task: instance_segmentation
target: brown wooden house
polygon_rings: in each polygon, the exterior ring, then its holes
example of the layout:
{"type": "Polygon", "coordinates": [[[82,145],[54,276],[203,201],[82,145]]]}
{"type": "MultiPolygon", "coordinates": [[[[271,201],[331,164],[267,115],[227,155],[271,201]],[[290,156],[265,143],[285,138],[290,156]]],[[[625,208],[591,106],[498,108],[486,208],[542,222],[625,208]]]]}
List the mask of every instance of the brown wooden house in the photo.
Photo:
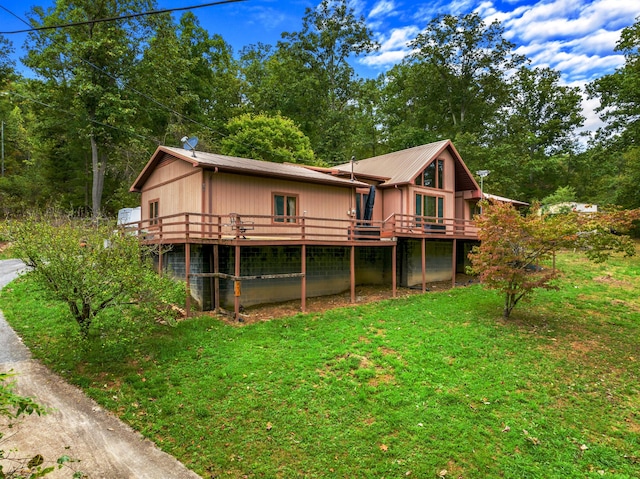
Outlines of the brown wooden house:
{"type": "Polygon", "coordinates": [[[274,163],[160,146],[130,188],[141,193],[141,220],[138,226],[144,241],[161,245],[158,265],[161,270],[186,279],[191,294],[203,309],[233,309],[237,317],[242,306],[301,298],[302,311],[307,297],[333,294],[350,289],[354,302],[357,285],[388,284],[395,292],[397,285],[426,288],[427,282],[451,279],[455,283],[456,272],[463,271],[468,250],[477,242],[476,230],[471,219],[481,195],[480,188],[451,142],[447,140],[329,168],[320,168],[274,163]]]}

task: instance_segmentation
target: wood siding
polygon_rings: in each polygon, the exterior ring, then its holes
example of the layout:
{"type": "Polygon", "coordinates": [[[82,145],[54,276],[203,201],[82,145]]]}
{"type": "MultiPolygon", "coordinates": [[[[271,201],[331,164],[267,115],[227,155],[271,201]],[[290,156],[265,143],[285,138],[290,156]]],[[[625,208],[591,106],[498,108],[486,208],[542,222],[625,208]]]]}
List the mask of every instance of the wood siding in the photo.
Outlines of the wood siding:
{"type": "Polygon", "coordinates": [[[297,207],[299,217],[306,211],[306,216],[340,219],[348,219],[352,189],[348,188],[334,187],[326,185],[308,184],[283,180],[244,176],[222,173],[212,175],[213,207],[213,213],[224,215],[231,213],[236,213],[242,215],[273,215],[273,193],[292,195],[298,197],[297,207]]]}
{"type": "MultiPolygon", "coordinates": [[[[161,163],[151,174],[144,186],[141,196],[141,218],[144,222],[150,218],[149,204],[151,200],[158,199],[158,211],[160,217],[178,214],[185,212],[200,212],[202,205],[202,169],[194,167],[180,160],[161,163]]],[[[166,232],[170,230],[166,225],[162,225],[166,232]]]]}

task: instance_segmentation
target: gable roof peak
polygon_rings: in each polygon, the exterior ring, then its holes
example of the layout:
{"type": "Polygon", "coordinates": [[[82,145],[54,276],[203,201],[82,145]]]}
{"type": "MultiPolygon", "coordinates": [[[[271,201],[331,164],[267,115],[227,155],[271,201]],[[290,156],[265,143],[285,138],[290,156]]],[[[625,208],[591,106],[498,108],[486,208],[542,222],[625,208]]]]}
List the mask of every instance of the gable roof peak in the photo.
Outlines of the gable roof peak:
{"type": "Polygon", "coordinates": [[[355,175],[380,177],[385,179],[384,186],[410,183],[429,162],[436,158],[447,148],[451,148],[452,154],[457,161],[462,161],[449,139],[439,141],[377,156],[370,158],[356,161],[352,164],[347,163],[334,167],[343,174],[350,173],[352,168],[355,175]]]}

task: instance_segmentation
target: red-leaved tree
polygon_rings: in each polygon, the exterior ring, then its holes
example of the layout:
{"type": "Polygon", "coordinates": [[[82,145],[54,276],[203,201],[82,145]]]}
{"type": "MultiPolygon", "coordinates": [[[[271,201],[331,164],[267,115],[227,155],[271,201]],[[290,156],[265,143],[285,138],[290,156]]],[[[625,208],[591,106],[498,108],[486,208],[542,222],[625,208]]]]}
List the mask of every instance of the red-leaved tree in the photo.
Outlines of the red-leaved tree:
{"type": "Polygon", "coordinates": [[[503,315],[505,319],[509,318],[514,307],[522,300],[528,298],[535,289],[558,289],[552,280],[558,275],[555,269],[548,267],[548,262],[560,248],[574,248],[584,252],[588,258],[596,262],[603,262],[613,253],[635,254],[635,246],[629,237],[620,233],[628,230],[632,223],[640,217],[640,210],[622,211],[613,211],[605,213],[583,214],[575,212],[553,215],[540,215],[536,214],[522,215],[508,203],[494,202],[484,204],[482,214],[475,219],[481,244],[473,249],[469,256],[472,264],[471,271],[479,276],[485,287],[501,291],[505,296],[503,315]]]}

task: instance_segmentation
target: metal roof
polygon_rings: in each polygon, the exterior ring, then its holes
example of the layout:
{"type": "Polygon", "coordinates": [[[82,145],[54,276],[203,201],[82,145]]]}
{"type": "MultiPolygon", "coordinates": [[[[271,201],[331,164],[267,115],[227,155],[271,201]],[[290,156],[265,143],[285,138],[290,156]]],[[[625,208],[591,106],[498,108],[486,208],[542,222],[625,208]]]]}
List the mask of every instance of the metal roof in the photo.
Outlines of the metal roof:
{"type": "Polygon", "coordinates": [[[500,196],[487,193],[483,193],[485,199],[506,203],[510,203],[517,206],[529,206],[529,203],[524,202],[500,196]]]}
{"type": "Polygon", "coordinates": [[[195,167],[210,169],[217,169],[217,171],[254,176],[279,178],[310,183],[316,183],[347,187],[368,187],[368,184],[337,177],[311,169],[306,168],[302,165],[284,164],[196,151],[194,156],[194,152],[180,148],[163,146],[159,146],[156,151],[130,189],[130,191],[141,191],[142,187],[159,161],[168,155],[190,163],[195,167]]]}
{"type": "Polygon", "coordinates": [[[344,175],[351,173],[353,167],[354,176],[371,177],[377,177],[383,180],[381,186],[388,186],[412,183],[414,179],[425,167],[431,161],[436,158],[446,149],[450,149],[455,162],[456,191],[479,189],[478,185],[449,139],[436,142],[357,161],[336,166],[334,168],[344,175]]]}

